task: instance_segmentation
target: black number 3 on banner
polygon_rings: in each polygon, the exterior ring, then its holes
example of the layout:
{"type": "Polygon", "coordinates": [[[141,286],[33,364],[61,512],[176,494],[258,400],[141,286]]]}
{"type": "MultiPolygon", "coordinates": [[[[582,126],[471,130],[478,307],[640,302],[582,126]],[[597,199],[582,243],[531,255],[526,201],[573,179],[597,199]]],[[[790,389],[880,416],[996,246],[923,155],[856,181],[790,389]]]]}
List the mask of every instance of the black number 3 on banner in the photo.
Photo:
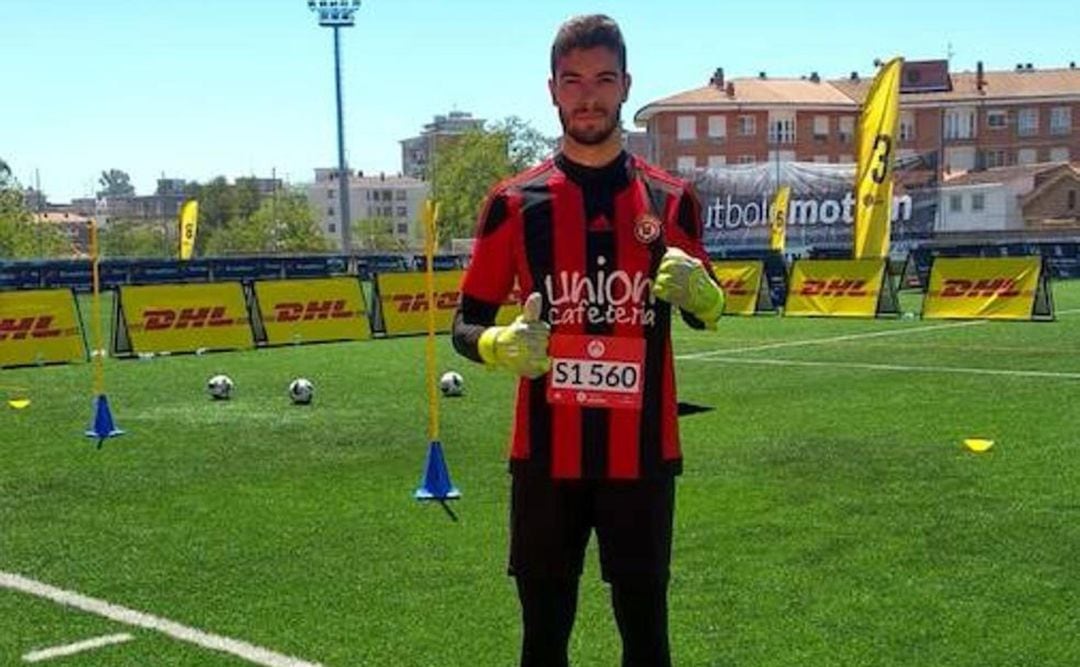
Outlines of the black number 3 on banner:
{"type": "Polygon", "coordinates": [[[877,156],[877,162],[871,172],[871,177],[874,182],[878,184],[883,184],[888,175],[893,144],[891,137],[884,135],[878,134],[875,138],[872,150],[872,154],[877,156]]]}

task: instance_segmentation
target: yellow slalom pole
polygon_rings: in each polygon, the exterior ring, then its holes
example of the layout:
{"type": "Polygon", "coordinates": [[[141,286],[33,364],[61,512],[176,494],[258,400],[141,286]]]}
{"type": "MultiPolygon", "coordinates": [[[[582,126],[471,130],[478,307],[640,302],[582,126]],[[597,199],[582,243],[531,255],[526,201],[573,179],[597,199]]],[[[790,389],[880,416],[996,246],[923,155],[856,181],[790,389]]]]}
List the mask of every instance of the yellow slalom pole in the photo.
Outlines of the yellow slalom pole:
{"type": "Polygon", "coordinates": [[[423,216],[425,232],[425,246],[426,268],[425,275],[427,306],[427,319],[426,364],[429,407],[429,440],[435,443],[439,438],[439,405],[436,372],[436,340],[435,335],[436,307],[434,289],[434,274],[433,261],[435,248],[437,241],[437,223],[439,215],[439,204],[429,199],[425,201],[423,216]]]}
{"type": "Polygon", "coordinates": [[[90,217],[89,224],[89,245],[92,268],[93,330],[94,334],[93,349],[93,390],[95,397],[105,394],[104,363],[104,349],[102,343],[102,323],[99,270],[99,250],[96,220],[90,217]]]}

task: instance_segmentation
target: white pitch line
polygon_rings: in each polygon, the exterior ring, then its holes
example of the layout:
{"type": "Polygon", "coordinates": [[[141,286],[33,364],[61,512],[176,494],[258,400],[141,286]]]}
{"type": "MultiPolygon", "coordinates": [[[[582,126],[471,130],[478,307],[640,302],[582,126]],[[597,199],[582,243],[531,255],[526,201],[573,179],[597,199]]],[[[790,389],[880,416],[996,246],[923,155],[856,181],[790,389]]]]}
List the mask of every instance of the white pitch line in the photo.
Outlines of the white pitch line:
{"type": "Polygon", "coordinates": [[[734,354],[793,347],[797,347],[871,338],[904,335],[929,331],[981,325],[987,323],[987,320],[972,320],[968,321],[955,322],[918,327],[887,330],[822,338],[780,342],[739,348],[732,348],[677,355],[676,360],[701,360],[717,355],[734,354]]]}
{"type": "MultiPolygon", "coordinates": [[[[966,320],[958,322],[953,322],[909,328],[894,329],[822,338],[791,341],[784,341],[740,348],[719,349],[679,355],[674,356],[678,360],[700,360],[722,355],[761,351],[784,348],[824,344],[880,337],[896,336],[922,332],[988,324],[991,320],[966,320]]],[[[1080,313],[1080,308],[1057,311],[1056,316],[1080,313]]]]}
{"type": "Polygon", "coordinates": [[[24,661],[30,663],[39,662],[59,657],[69,656],[89,650],[126,642],[135,638],[131,635],[123,633],[98,637],[69,644],[30,652],[22,656],[24,661]]]}
{"type": "Polygon", "coordinates": [[[156,631],[182,641],[213,650],[231,654],[249,662],[267,667],[322,667],[318,664],[282,654],[243,641],[209,633],[169,620],[62,589],[17,574],[0,571],[0,587],[7,588],[54,601],[60,604],[82,610],[121,623],[156,631]]]}
{"type": "Polygon", "coordinates": [[[722,357],[707,357],[697,361],[722,363],[779,366],[825,367],[904,372],[951,373],[961,374],[1062,379],[1073,379],[1080,380],[1080,372],[1066,372],[958,367],[940,366],[913,366],[889,364],[774,359],[768,358],[722,357]]]}

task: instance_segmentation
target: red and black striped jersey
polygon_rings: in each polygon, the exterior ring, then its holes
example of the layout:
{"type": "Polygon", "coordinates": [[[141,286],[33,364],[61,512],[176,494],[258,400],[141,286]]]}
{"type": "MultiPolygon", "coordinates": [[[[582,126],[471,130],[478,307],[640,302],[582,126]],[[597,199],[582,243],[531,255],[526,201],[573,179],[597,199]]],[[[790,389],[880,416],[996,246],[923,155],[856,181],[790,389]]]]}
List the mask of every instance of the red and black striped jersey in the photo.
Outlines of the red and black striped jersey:
{"type": "MultiPolygon", "coordinates": [[[[548,403],[547,376],[519,382],[510,456],[512,468],[559,478],[626,479],[678,474],[681,470],[675,381],[670,336],[671,307],[651,295],[652,281],[666,247],[675,245],[709,265],[701,240],[700,205],[688,184],[624,152],[608,166],[592,168],[576,164],[559,154],[532,169],[497,185],[489,194],[479,221],[472,257],[463,280],[461,306],[454,320],[454,346],[463,355],[479,362],[477,342],[483,329],[493,324],[497,310],[517,284],[522,300],[533,291],[543,295],[543,319],[551,324],[553,337],[560,334],[643,339],[645,352],[642,373],[640,411],[548,403]]],[[[686,313],[682,315],[694,327],[702,324],[686,313]]]]}

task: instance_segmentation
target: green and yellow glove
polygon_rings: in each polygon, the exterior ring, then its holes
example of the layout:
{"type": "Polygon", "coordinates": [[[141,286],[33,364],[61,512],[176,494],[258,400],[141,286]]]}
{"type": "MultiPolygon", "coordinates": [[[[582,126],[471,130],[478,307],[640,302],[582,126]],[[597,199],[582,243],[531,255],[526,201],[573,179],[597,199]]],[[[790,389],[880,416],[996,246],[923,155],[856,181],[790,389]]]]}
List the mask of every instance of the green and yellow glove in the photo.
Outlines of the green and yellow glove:
{"type": "Polygon", "coordinates": [[[652,289],[654,296],[686,311],[703,322],[708,329],[716,329],[716,323],[723,311],[725,301],[723,291],[711,278],[708,271],[700,260],[689,255],[678,248],[669,247],[661,260],[652,289]]]}
{"type": "Polygon", "coordinates": [[[542,307],[542,296],[537,292],[530,294],[524,305],[522,314],[509,325],[489,327],[483,331],[478,342],[479,355],[486,364],[507,369],[520,376],[534,379],[546,374],[551,367],[547,349],[550,336],[550,325],[540,319],[542,307]]]}

